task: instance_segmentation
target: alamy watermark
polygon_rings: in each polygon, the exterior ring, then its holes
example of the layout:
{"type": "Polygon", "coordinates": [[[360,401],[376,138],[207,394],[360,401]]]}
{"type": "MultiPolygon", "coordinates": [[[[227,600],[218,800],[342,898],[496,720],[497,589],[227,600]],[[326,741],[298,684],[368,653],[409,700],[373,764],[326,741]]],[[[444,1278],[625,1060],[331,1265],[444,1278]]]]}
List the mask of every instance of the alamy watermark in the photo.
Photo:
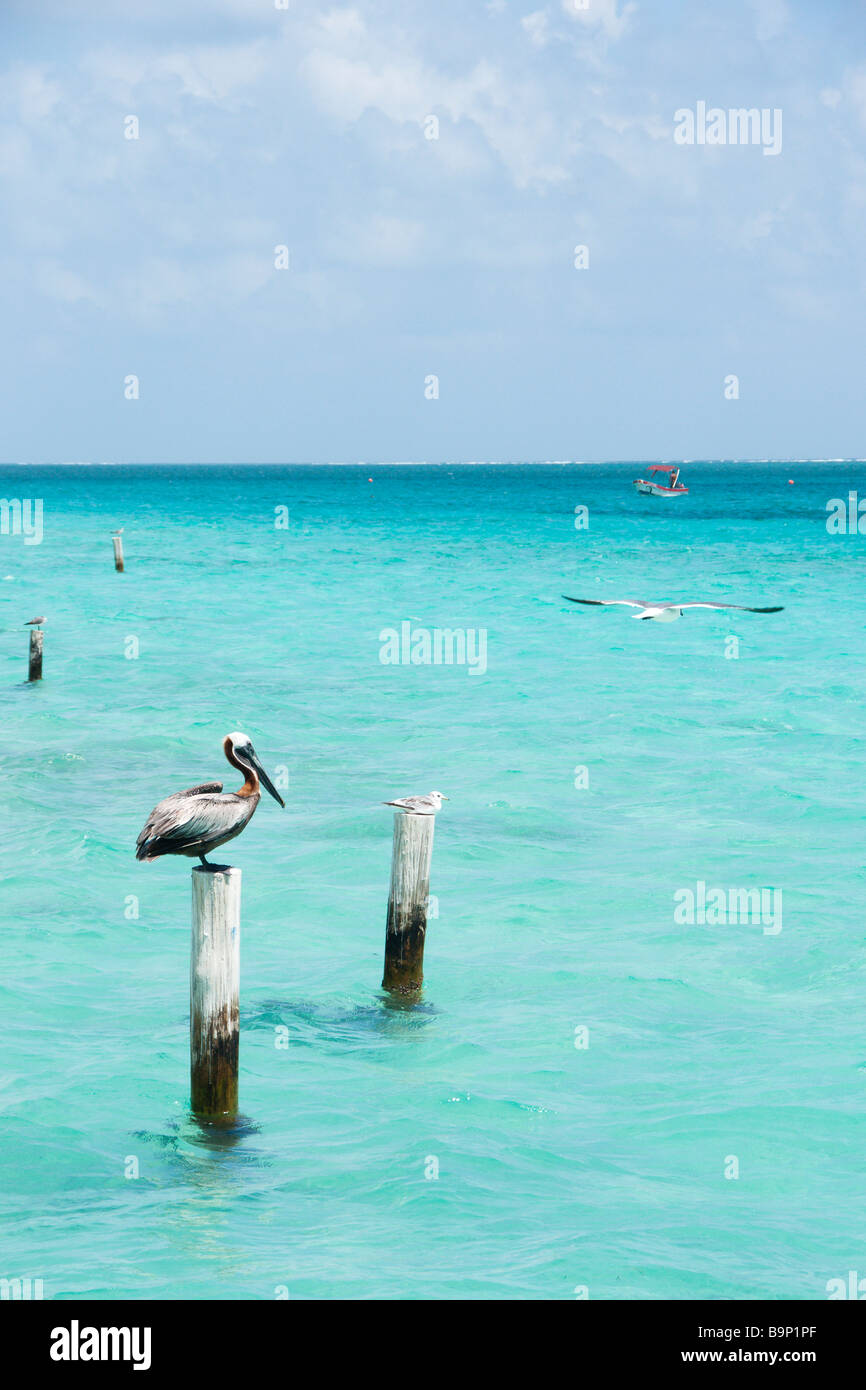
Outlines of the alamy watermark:
{"type": "Polygon", "coordinates": [[[764,935],[778,935],[782,929],[782,890],[773,888],[733,888],[707,887],[706,881],[699,880],[694,888],[679,888],[674,893],[674,922],[678,925],[760,925],[764,935]]]}
{"type": "Polygon", "coordinates": [[[12,1278],[2,1277],[0,1281],[0,1301],[25,1301],[34,1300],[39,1301],[44,1299],[44,1280],[40,1278],[12,1278]]]}
{"type": "Polygon", "coordinates": [[[847,502],[842,498],[830,498],[826,504],[828,515],[826,522],[826,531],[830,534],[866,535],[866,497],[859,499],[857,491],[848,491],[847,502]]]}
{"type": "Polygon", "coordinates": [[[383,628],[379,635],[380,648],[379,660],[382,664],[405,665],[455,665],[468,667],[468,675],[483,675],[487,669],[487,632],[486,628],[472,629],[413,628],[410,621],[404,619],[398,628],[383,628]]]}
{"type": "Polygon", "coordinates": [[[43,538],[43,499],[4,499],[0,500],[0,535],[24,535],[24,545],[39,545],[43,538]]]}
{"type": "Polygon", "coordinates": [[[782,150],[782,110],[778,108],[708,108],[706,101],[696,102],[696,109],[680,108],[674,114],[674,142],[681,145],[761,145],[765,156],[777,156],[782,150]]]}
{"type": "Polygon", "coordinates": [[[134,1371],[151,1369],[152,1331],[151,1327],[129,1326],[81,1326],[78,1319],[72,1319],[69,1326],[56,1326],[51,1333],[50,1358],[55,1361],[95,1361],[130,1362],[134,1371]]]}
{"type": "Polygon", "coordinates": [[[828,1280],[825,1286],[829,1301],[845,1300],[860,1301],[866,1300],[866,1278],[860,1278],[857,1270],[848,1270],[847,1279],[835,1278],[828,1280]]]}

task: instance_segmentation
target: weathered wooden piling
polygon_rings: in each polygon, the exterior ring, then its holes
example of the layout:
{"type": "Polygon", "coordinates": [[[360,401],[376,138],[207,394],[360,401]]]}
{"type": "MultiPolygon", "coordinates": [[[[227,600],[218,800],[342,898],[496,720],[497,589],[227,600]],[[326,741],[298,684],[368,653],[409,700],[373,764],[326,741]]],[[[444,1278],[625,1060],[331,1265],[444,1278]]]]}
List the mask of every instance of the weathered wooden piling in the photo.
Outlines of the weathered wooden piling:
{"type": "Polygon", "coordinates": [[[241,870],[237,868],[195,866],[192,871],[192,932],[190,982],[190,1023],[191,1111],[210,1120],[229,1120],[237,1114],[238,1096],[240,926],[241,870]]]}
{"type": "Polygon", "coordinates": [[[427,921],[430,869],[433,843],[435,815],[395,812],[390,886],[387,919],[383,989],[405,995],[420,992],[423,980],[423,958],[427,921]]]}
{"type": "Polygon", "coordinates": [[[119,572],[124,572],[124,562],[122,536],[114,534],[113,538],[115,569],[119,572]]]}
{"type": "Polygon", "coordinates": [[[29,638],[29,668],[28,681],[42,680],[43,649],[44,631],[39,628],[31,628],[29,638]]]}

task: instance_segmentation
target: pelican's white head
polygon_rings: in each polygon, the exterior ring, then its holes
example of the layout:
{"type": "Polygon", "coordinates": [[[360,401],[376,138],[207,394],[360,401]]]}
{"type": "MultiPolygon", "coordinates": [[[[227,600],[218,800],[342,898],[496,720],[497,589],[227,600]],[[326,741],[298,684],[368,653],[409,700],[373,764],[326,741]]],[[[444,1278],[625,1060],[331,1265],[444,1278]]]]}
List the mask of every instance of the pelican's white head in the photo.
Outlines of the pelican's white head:
{"type": "Polygon", "coordinates": [[[242,732],[236,730],[225,737],[224,746],[227,759],[231,762],[235,760],[245,769],[251,769],[273,798],[284,808],[285,804],[262,766],[249,737],[242,732]]]}

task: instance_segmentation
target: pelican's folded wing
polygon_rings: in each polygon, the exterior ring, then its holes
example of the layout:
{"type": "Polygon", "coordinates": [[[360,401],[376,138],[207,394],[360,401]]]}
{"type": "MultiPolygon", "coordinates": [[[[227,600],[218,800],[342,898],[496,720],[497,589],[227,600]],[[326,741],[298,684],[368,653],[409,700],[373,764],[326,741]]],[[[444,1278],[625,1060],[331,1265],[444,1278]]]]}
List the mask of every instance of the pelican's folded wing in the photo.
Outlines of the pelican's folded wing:
{"type": "Polygon", "coordinates": [[[193,841],[200,835],[204,836],[213,830],[214,808],[223,805],[212,795],[221,792],[223,783],[218,782],[207,783],[173,794],[158,804],[151,813],[136,842],[136,858],[144,858],[148,847],[153,847],[157,841],[193,841]]]}
{"type": "Polygon", "coordinates": [[[175,797],[182,798],[191,797],[204,794],[213,793],[217,794],[222,793],[224,783],[216,781],[201,784],[174,794],[175,797]]]}

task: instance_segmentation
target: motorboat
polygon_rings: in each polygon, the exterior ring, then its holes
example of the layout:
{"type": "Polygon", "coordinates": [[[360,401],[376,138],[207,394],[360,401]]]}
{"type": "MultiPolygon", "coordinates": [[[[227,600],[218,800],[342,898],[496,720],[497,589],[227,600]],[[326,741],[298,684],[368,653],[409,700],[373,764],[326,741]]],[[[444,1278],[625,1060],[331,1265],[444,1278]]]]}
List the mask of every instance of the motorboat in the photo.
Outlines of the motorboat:
{"type": "Polygon", "coordinates": [[[654,465],[648,470],[651,477],[634,480],[633,486],[639,493],[665,497],[671,497],[688,493],[688,488],[679,482],[680,469],[669,465],[654,465]],[[667,474],[668,478],[666,482],[658,475],[667,474]]]}

